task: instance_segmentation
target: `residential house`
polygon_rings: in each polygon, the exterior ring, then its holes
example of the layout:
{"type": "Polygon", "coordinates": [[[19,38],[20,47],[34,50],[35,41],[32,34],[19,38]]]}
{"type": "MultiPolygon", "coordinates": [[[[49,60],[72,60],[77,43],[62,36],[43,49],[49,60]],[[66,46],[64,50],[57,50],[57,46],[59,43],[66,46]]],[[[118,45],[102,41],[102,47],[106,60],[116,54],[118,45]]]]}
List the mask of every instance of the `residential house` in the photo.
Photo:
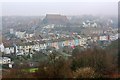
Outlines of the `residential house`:
{"type": "Polygon", "coordinates": [[[12,68],[12,62],[10,58],[8,57],[0,57],[0,65],[2,65],[2,68],[12,68]]]}
{"type": "Polygon", "coordinates": [[[84,46],[86,44],[87,40],[86,38],[83,38],[79,39],[79,42],[80,46],[84,46]]]}
{"type": "Polygon", "coordinates": [[[109,39],[109,35],[103,35],[105,34],[101,35],[100,34],[99,39],[101,41],[108,41],[109,39]]]}
{"type": "Polygon", "coordinates": [[[0,64],[7,64],[11,63],[11,59],[7,57],[0,57],[0,64]]]}
{"type": "Polygon", "coordinates": [[[9,42],[5,42],[3,43],[4,45],[4,50],[5,54],[9,54],[14,53],[14,48],[13,43],[9,42]]]}
{"type": "Polygon", "coordinates": [[[75,48],[75,43],[73,39],[72,40],[71,39],[69,43],[72,48],[75,48]]]}
{"type": "Polygon", "coordinates": [[[77,39],[74,40],[75,46],[78,46],[79,44],[79,40],[77,39]]]}
{"type": "Polygon", "coordinates": [[[110,40],[113,41],[118,39],[118,34],[114,34],[116,35],[110,35],[110,40]]]}
{"type": "Polygon", "coordinates": [[[0,52],[4,52],[4,46],[2,42],[0,45],[0,52]]]}
{"type": "Polygon", "coordinates": [[[14,34],[19,38],[24,38],[25,37],[25,33],[27,32],[22,32],[18,31],[14,34]]]}
{"type": "Polygon", "coordinates": [[[56,47],[54,48],[59,49],[58,42],[53,42],[52,45],[52,47],[56,47]]]}
{"type": "Polygon", "coordinates": [[[48,45],[49,45],[51,44],[49,41],[49,44],[46,42],[44,41],[39,41],[39,50],[46,49],[48,45]]]}

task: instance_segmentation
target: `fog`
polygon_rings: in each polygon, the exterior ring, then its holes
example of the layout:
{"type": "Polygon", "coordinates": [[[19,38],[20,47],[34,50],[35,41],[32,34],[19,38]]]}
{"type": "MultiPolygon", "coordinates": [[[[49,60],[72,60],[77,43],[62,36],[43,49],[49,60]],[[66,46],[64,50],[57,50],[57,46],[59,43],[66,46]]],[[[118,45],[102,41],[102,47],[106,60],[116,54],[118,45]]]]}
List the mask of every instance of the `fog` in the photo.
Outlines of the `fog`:
{"type": "Polygon", "coordinates": [[[116,2],[6,2],[8,3],[3,3],[2,6],[2,16],[39,16],[49,14],[56,14],[71,15],[89,15],[87,14],[92,15],[113,15],[117,16],[118,14],[118,3],[116,2]]]}

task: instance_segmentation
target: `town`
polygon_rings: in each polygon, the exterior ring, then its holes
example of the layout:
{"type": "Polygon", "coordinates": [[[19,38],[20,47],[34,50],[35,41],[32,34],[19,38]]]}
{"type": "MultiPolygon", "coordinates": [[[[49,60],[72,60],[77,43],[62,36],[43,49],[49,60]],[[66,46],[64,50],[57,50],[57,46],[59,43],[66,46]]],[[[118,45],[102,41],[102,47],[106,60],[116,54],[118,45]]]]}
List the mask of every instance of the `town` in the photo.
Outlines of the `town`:
{"type": "Polygon", "coordinates": [[[4,69],[17,68],[17,64],[23,64],[22,61],[23,57],[24,58],[26,62],[25,63],[29,65],[31,67],[38,67],[38,63],[43,61],[47,59],[50,54],[56,51],[59,52],[57,55],[61,55],[65,57],[65,58],[70,57],[72,56],[73,52],[74,49],[79,46],[83,51],[84,51],[90,48],[95,48],[96,46],[101,48],[104,49],[114,41],[118,39],[118,34],[117,19],[113,17],[98,17],[89,15],[77,16],[67,16],[60,14],[46,14],[46,16],[38,17],[3,17],[2,42],[1,40],[0,47],[0,52],[2,53],[2,57],[0,59],[0,64],[1,62],[3,66],[2,68],[4,69]],[[36,58],[35,56],[36,54],[36,58]]]}

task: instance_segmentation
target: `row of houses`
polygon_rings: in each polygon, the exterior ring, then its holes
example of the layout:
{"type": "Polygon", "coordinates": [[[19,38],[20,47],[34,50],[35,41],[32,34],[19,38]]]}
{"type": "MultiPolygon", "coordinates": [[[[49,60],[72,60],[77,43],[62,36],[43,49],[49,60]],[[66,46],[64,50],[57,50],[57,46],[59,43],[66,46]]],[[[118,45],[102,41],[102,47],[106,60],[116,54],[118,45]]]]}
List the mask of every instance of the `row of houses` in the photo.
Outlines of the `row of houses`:
{"type": "MultiPolygon", "coordinates": [[[[91,37],[90,38],[95,41],[99,40],[100,41],[112,41],[117,40],[119,36],[118,35],[118,34],[111,35],[107,34],[103,34],[99,35],[94,35],[91,37]]],[[[88,36],[88,38],[89,38],[89,37],[88,36]]]]}
{"type": "Polygon", "coordinates": [[[22,31],[15,31],[14,29],[10,29],[10,34],[12,34],[16,36],[18,38],[26,38],[33,37],[34,36],[34,32],[30,32],[22,31]]]}
{"type": "Polygon", "coordinates": [[[45,49],[50,46],[51,47],[53,47],[57,49],[62,48],[66,46],[70,46],[70,47],[74,48],[74,47],[79,45],[85,47],[84,45],[86,45],[88,40],[93,41],[112,41],[118,39],[118,34],[114,35],[99,35],[101,36],[95,35],[91,37],[83,38],[71,38],[71,37],[69,38],[61,39],[45,40],[39,40],[33,41],[35,40],[31,41],[33,40],[28,41],[30,40],[22,41],[24,40],[7,41],[3,42],[0,46],[1,53],[2,52],[4,52],[6,54],[12,54],[10,53],[21,54],[19,55],[29,53],[34,53],[34,51],[39,51],[45,49]]]}
{"type": "Polygon", "coordinates": [[[6,42],[8,43],[3,43],[3,45],[1,45],[3,50],[0,51],[2,51],[6,54],[10,54],[13,53],[22,55],[28,53],[33,53],[35,51],[39,51],[43,49],[47,49],[48,46],[53,47],[57,49],[62,48],[65,46],[71,46],[73,48],[76,46],[81,45],[79,46],[84,46],[86,44],[87,40],[86,38],[80,38],[82,39],[75,38],[77,39],[71,39],[59,40],[61,39],[55,40],[42,41],[28,42],[16,42],[18,43],[12,42],[10,43],[6,42]]]}

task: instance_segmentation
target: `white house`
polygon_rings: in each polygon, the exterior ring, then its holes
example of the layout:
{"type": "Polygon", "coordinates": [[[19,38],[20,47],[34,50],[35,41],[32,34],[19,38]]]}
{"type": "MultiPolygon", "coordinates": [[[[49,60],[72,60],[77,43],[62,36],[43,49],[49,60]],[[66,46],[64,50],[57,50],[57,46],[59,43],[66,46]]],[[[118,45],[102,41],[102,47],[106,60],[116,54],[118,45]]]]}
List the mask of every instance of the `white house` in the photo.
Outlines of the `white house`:
{"type": "Polygon", "coordinates": [[[99,35],[99,40],[102,41],[108,41],[109,40],[109,36],[107,35],[101,35],[100,37],[99,35]]]}
{"type": "Polygon", "coordinates": [[[13,64],[10,58],[6,57],[0,57],[0,63],[2,66],[7,65],[8,65],[9,68],[12,68],[12,64],[13,64]]]}
{"type": "Polygon", "coordinates": [[[18,44],[20,43],[17,44],[16,49],[17,50],[16,53],[20,55],[22,55],[32,52],[32,51],[34,48],[34,43],[30,42],[26,42],[28,43],[24,43],[18,44]]]}
{"type": "Polygon", "coordinates": [[[25,37],[28,38],[30,38],[34,36],[35,35],[31,33],[31,34],[26,33],[25,37]]]}
{"type": "Polygon", "coordinates": [[[21,32],[19,31],[14,34],[19,38],[24,38],[25,37],[25,33],[27,32],[21,32]]]}
{"type": "Polygon", "coordinates": [[[12,29],[10,29],[10,34],[14,34],[14,30],[12,29]]]}
{"type": "Polygon", "coordinates": [[[118,39],[118,34],[114,34],[116,35],[110,35],[110,40],[113,41],[118,39]]]}
{"type": "Polygon", "coordinates": [[[14,53],[14,49],[15,49],[12,43],[8,42],[4,42],[6,43],[3,43],[4,47],[4,52],[5,54],[9,54],[14,53]]]}
{"type": "Polygon", "coordinates": [[[6,47],[4,51],[6,55],[7,54],[10,54],[10,50],[9,47],[6,47]]]}
{"type": "Polygon", "coordinates": [[[87,39],[86,38],[82,38],[78,40],[80,41],[79,42],[80,46],[84,46],[85,43],[86,45],[87,39]]]}
{"type": "Polygon", "coordinates": [[[7,57],[0,57],[0,64],[7,64],[11,63],[11,59],[7,57]]]}
{"type": "Polygon", "coordinates": [[[39,51],[40,51],[40,47],[39,43],[37,43],[32,46],[32,50],[39,51]]]}
{"type": "Polygon", "coordinates": [[[94,23],[90,26],[94,27],[97,27],[97,23],[94,23]]]}
{"type": "Polygon", "coordinates": [[[4,52],[4,46],[2,42],[0,45],[0,52],[4,52]]]}
{"type": "Polygon", "coordinates": [[[9,54],[14,53],[14,47],[5,47],[4,50],[5,54],[9,54]]]}

